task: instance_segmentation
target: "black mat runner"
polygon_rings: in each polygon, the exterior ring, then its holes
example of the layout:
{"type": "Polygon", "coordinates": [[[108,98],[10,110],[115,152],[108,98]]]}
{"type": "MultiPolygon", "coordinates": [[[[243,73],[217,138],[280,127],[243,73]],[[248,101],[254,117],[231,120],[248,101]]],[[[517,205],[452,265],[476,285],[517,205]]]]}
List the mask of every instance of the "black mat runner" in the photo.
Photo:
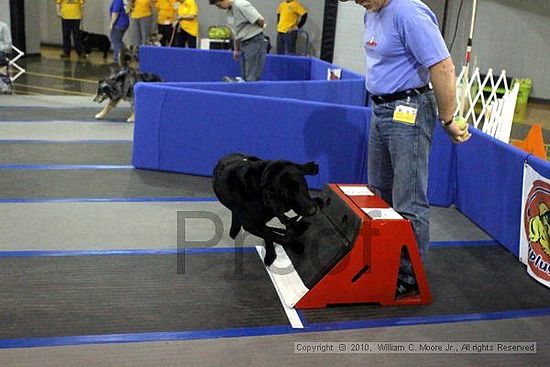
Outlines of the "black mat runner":
{"type": "Polygon", "coordinates": [[[21,170],[3,169],[0,176],[1,199],[72,198],[116,198],[188,196],[195,197],[214,197],[210,178],[165,172],[129,169],[83,170],[21,170]]]}
{"type": "MultiPolygon", "coordinates": [[[[244,252],[241,259],[232,253],[189,254],[185,256],[185,273],[178,275],[176,255],[52,257],[0,257],[0,339],[175,331],[196,331],[235,328],[289,325],[273,286],[258,256],[253,252],[244,252]]],[[[550,304],[550,295],[547,289],[527,276],[522,265],[504,249],[494,246],[433,249],[428,270],[434,303],[428,306],[403,306],[383,307],[376,305],[339,306],[316,310],[304,310],[303,315],[309,324],[394,318],[442,316],[547,308],[550,304]]]]}
{"type": "Polygon", "coordinates": [[[69,165],[73,164],[78,165],[131,165],[132,146],[132,142],[100,143],[86,143],[84,142],[76,144],[70,143],[43,143],[35,142],[23,144],[19,143],[4,142],[0,144],[0,164],[60,164],[69,165]]]}
{"type": "Polygon", "coordinates": [[[243,272],[236,271],[234,253],[185,255],[185,274],[177,274],[176,255],[53,257],[36,257],[0,258],[0,339],[130,333],[206,330],[257,326],[286,325],[288,321],[269,278],[257,254],[251,251],[243,254],[243,272]]]}
{"type": "Polygon", "coordinates": [[[372,305],[338,306],[320,310],[304,310],[304,314],[308,322],[313,323],[324,322],[381,319],[386,318],[411,317],[496,312],[550,307],[550,291],[530,277],[526,272],[526,268],[509,252],[500,246],[480,247],[451,247],[431,249],[426,266],[429,283],[433,298],[433,304],[426,306],[405,306],[383,307],[372,305]]]}

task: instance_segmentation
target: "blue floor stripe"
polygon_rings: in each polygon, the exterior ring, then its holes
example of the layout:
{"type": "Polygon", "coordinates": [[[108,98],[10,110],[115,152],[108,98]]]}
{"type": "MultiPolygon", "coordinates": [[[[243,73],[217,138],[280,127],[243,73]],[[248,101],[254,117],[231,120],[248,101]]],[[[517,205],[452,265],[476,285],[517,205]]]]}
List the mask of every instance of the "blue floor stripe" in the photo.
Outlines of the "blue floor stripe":
{"type": "Polygon", "coordinates": [[[106,144],[123,143],[132,144],[134,140],[119,140],[121,139],[113,140],[90,139],[86,140],[85,139],[81,140],[44,140],[22,139],[16,139],[12,140],[8,139],[1,139],[0,144],[33,144],[37,143],[44,144],[81,144],[85,143],[96,144],[106,144]]]}
{"type": "MultiPolygon", "coordinates": [[[[12,251],[0,251],[0,258],[15,257],[61,257],[65,256],[69,257],[80,256],[122,256],[165,255],[176,254],[179,252],[185,252],[185,254],[200,254],[223,253],[228,253],[238,251],[242,251],[246,253],[255,252],[255,247],[250,246],[244,247],[189,247],[181,249],[119,249],[97,250],[34,250],[12,251]]],[[[477,246],[496,246],[499,244],[494,241],[449,241],[449,245],[446,245],[446,242],[437,242],[437,247],[477,246]]]]}
{"type": "Polygon", "coordinates": [[[122,198],[114,198],[109,198],[12,198],[0,199],[0,204],[5,203],[107,203],[134,202],[136,203],[143,202],[215,202],[219,200],[214,197],[144,197],[122,198]]]}
{"type": "Polygon", "coordinates": [[[493,240],[463,240],[459,241],[431,241],[430,244],[431,247],[454,247],[475,246],[494,246],[501,245],[497,241],[493,240]]]}
{"type": "Polygon", "coordinates": [[[191,247],[179,249],[137,249],[115,250],[49,250],[11,251],[0,251],[0,258],[19,257],[66,257],[89,256],[133,256],[156,255],[174,255],[180,253],[185,253],[186,255],[207,254],[232,253],[239,251],[246,253],[252,253],[256,252],[255,247],[246,246],[241,248],[229,247],[195,248],[191,247]]]}
{"type": "Polygon", "coordinates": [[[0,164],[0,169],[19,170],[109,170],[122,169],[126,170],[131,169],[135,169],[134,165],[55,165],[23,164],[0,164]]]}
{"type": "Polygon", "coordinates": [[[92,335],[57,337],[29,338],[4,339],[0,340],[0,349],[16,348],[46,347],[76,345],[145,342],[172,341],[182,341],[259,336],[265,336],[288,335],[292,334],[362,329],[399,326],[426,325],[466,322],[504,320],[509,319],[535,317],[550,316],[550,307],[540,309],[520,310],[497,312],[418,317],[385,319],[311,324],[303,329],[295,329],[286,325],[277,325],[273,326],[193,331],[177,332],[160,332],[125,334],[92,335]]]}

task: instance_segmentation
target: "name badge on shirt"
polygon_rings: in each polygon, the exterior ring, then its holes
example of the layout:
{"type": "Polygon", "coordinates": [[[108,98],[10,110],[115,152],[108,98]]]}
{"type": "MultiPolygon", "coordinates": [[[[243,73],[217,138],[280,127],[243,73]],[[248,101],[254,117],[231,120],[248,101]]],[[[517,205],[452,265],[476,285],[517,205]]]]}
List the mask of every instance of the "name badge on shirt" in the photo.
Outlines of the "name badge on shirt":
{"type": "Polygon", "coordinates": [[[416,117],[417,113],[418,105],[413,103],[408,103],[402,102],[397,105],[393,115],[393,121],[396,122],[403,123],[411,125],[414,125],[416,121],[416,117]]]}

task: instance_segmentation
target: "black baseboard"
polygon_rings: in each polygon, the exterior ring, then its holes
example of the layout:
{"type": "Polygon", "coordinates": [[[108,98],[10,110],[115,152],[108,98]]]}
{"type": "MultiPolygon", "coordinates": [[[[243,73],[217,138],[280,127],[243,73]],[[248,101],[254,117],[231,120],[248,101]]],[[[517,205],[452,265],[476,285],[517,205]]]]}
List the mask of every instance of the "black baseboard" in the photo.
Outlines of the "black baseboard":
{"type": "Polygon", "coordinates": [[[542,98],[529,97],[528,102],[528,103],[532,103],[548,105],[550,106],[550,99],[542,98]]]}

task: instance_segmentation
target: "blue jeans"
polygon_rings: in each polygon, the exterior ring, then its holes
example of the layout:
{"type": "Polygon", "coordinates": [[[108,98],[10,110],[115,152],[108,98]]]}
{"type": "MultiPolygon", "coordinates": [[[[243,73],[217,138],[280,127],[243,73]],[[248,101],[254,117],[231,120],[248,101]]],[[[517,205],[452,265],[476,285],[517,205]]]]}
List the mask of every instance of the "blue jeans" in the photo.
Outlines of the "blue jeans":
{"type": "Polygon", "coordinates": [[[410,125],[393,121],[393,114],[396,106],[404,100],[381,104],[373,104],[371,123],[369,136],[368,159],[368,181],[370,186],[378,190],[382,198],[399,213],[411,221],[420,254],[424,257],[427,252],[429,244],[429,204],[427,196],[428,174],[428,165],[433,133],[437,116],[437,106],[433,90],[421,94],[411,96],[410,102],[418,104],[416,120],[415,125],[410,125]]]}
{"type": "Polygon", "coordinates": [[[240,62],[242,78],[246,81],[259,81],[262,73],[264,66],[267,49],[267,42],[263,33],[261,33],[249,39],[241,42],[241,58],[240,62]]]}
{"type": "Polygon", "coordinates": [[[119,27],[112,27],[110,35],[111,41],[113,48],[113,59],[115,63],[118,63],[119,59],[119,53],[121,49],[125,47],[125,45],[123,41],[123,37],[127,29],[117,28],[119,27]]]}

